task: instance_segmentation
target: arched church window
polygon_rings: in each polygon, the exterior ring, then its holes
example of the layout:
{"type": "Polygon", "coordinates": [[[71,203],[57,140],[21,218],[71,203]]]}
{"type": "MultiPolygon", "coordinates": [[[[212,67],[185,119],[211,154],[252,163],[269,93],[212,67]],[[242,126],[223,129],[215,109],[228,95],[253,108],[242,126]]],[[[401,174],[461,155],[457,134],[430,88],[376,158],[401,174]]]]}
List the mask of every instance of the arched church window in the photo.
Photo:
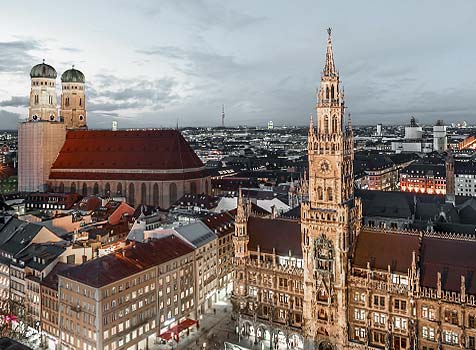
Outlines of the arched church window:
{"type": "Polygon", "coordinates": [[[176,202],[177,200],[177,185],[175,183],[171,183],[169,186],[169,191],[170,205],[176,202]]]}
{"type": "Polygon", "coordinates": [[[329,99],[329,87],[326,87],[326,99],[329,99]]]}
{"type": "Polygon", "coordinates": [[[105,195],[109,197],[110,195],[110,184],[108,183],[105,184],[105,190],[104,188],[105,195]]]}
{"type": "Polygon", "coordinates": [[[329,133],[329,120],[328,116],[325,116],[324,119],[324,133],[327,134],[329,133]]]}
{"type": "Polygon", "coordinates": [[[134,206],[135,204],[135,191],[134,184],[132,183],[130,183],[128,193],[129,203],[134,206]]]}
{"type": "Polygon", "coordinates": [[[334,99],[334,95],[335,97],[334,92],[334,85],[332,85],[331,88],[331,99],[334,99]]]}
{"type": "Polygon", "coordinates": [[[327,189],[327,196],[329,201],[332,201],[333,199],[333,194],[332,189],[333,188],[329,187],[327,189]]]}
{"type": "Polygon", "coordinates": [[[159,206],[159,190],[158,185],[156,182],[153,187],[153,205],[155,206],[159,206]]]}
{"type": "Polygon", "coordinates": [[[116,193],[119,195],[122,195],[122,184],[119,182],[117,185],[116,189],[116,193]]]}
{"type": "Polygon", "coordinates": [[[146,184],[144,183],[142,183],[141,188],[141,203],[143,204],[147,204],[147,195],[146,184]]]}
{"type": "Polygon", "coordinates": [[[76,193],[76,185],[73,181],[70,186],[70,192],[72,193],[76,193]]]}
{"type": "Polygon", "coordinates": [[[62,181],[59,186],[59,193],[64,193],[64,184],[62,181]]]}
{"type": "Polygon", "coordinates": [[[79,102],[79,106],[82,106],[82,100],[80,97],[79,102]]]}
{"type": "Polygon", "coordinates": [[[98,183],[95,183],[93,187],[93,193],[94,195],[98,195],[99,193],[99,187],[98,183]]]}
{"type": "Polygon", "coordinates": [[[323,188],[319,186],[317,189],[318,194],[318,198],[319,200],[323,200],[323,188]]]}
{"type": "Polygon", "coordinates": [[[87,184],[85,183],[83,183],[82,190],[82,194],[85,198],[87,195],[87,184]]]}

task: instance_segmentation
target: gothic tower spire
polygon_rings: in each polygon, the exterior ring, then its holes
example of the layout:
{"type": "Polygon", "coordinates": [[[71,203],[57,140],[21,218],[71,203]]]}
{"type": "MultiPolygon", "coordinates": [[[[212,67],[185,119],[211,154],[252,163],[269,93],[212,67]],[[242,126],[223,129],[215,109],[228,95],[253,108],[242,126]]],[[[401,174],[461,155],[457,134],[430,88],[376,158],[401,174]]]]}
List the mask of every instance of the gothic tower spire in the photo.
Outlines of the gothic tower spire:
{"type": "Polygon", "coordinates": [[[332,76],[336,76],[337,74],[335,67],[333,54],[331,37],[331,33],[332,29],[328,28],[327,30],[328,36],[325,67],[324,66],[323,75],[328,77],[332,76]]]}
{"type": "Polygon", "coordinates": [[[328,37],[325,66],[321,76],[320,87],[318,91],[316,108],[318,125],[316,134],[311,119],[308,142],[309,178],[309,201],[301,204],[301,223],[302,247],[304,262],[304,337],[312,343],[305,345],[304,349],[314,349],[313,344],[324,344],[324,349],[329,344],[334,344],[336,349],[344,349],[346,336],[345,331],[348,323],[346,281],[349,262],[349,254],[360,226],[361,205],[359,199],[354,198],[353,187],[353,136],[350,124],[345,126],[345,109],[343,93],[340,89],[339,72],[335,69],[331,38],[331,30],[328,28],[328,37]],[[326,335],[322,334],[322,329],[326,329],[326,335]],[[322,314],[326,317],[317,317],[322,314]]]}

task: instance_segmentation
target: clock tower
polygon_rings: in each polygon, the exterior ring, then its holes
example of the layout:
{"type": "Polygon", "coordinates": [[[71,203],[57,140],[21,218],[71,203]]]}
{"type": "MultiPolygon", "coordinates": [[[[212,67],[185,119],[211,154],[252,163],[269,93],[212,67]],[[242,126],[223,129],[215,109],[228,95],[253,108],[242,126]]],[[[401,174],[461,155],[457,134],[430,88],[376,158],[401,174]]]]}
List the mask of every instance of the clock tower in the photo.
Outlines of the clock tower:
{"type": "Polygon", "coordinates": [[[361,216],[361,203],[353,194],[353,134],[349,116],[348,125],[344,123],[345,115],[344,94],[340,86],[339,72],[335,68],[331,38],[331,29],[328,29],[328,38],[325,65],[321,75],[321,82],[317,94],[316,112],[317,116],[317,130],[311,117],[308,140],[309,180],[309,201],[301,205],[301,228],[304,265],[304,336],[308,343],[305,349],[344,349],[347,343],[347,279],[350,251],[360,228],[361,216]]]}

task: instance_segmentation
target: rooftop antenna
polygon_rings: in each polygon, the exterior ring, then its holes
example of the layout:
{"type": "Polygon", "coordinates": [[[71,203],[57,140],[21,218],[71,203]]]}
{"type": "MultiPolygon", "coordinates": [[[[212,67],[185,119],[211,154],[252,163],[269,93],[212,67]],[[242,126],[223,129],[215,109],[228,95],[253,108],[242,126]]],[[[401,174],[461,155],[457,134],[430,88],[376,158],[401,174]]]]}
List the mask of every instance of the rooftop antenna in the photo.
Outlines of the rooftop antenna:
{"type": "Polygon", "coordinates": [[[222,104],[221,122],[221,126],[224,127],[225,113],[224,104],[222,104]]]}

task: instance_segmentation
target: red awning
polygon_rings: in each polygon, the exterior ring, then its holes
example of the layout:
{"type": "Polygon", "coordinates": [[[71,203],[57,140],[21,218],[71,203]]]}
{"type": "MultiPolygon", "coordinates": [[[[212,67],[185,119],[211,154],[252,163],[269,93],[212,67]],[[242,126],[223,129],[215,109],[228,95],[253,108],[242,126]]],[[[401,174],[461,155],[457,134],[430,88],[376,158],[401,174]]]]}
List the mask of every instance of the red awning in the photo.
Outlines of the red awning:
{"type": "Polygon", "coordinates": [[[179,324],[173,327],[160,335],[160,338],[164,339],[168,341],[172,338],[172,334],[174,334],[174,338],[178,341],[178,339],[179,333],[189,328],[198,322],[195,320],[190,319],[186,319],[179,324]]]}

